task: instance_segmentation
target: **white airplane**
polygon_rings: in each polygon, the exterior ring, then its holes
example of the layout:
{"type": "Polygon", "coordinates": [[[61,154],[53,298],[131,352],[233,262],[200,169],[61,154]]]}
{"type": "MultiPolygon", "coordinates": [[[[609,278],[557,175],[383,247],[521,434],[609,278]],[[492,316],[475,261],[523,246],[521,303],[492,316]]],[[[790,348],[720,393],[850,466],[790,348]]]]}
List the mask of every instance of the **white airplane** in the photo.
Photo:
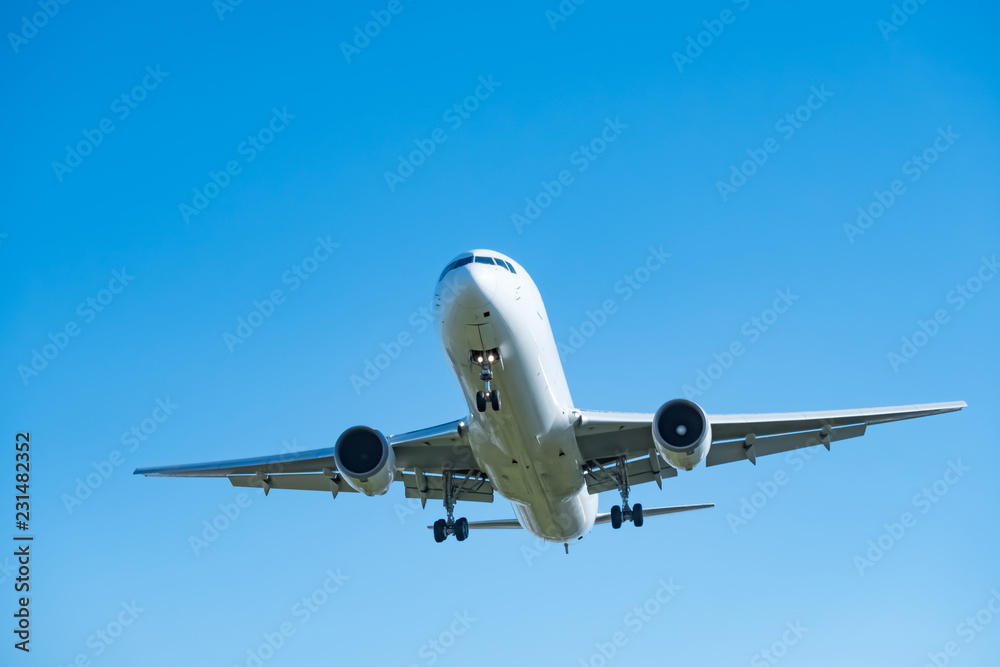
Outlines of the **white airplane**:
{"type": "Polygon", "coordinates": [[[744,461],[755,464],[758,457],[846,439],[864,435],[867,425],[957,411],[967,405],[962,401],[866,409],[785,413],[709,415],[696,403],[683,399],[668,400],[653,414],[585,410],[574,407],[541,295],[523,267],[498,251],[474,250],[460,254],[444,268],[434,291],[435,324],[469,406],[469,416],[449,423],[389,437],[366,425],[344,430],[333,447],[290,454],[190,465],[137,469],[135,475],[189,477],[226,477],[234,486],[285,489],[354,492],[371,496],[385,494],[394,482],[402,482],[407,498],[442,500],[447,516],[432,525],[435,540],[442,543],[449,534],[464,542],[471,529],[524,528],[546,541],[568,544],[591,531],[595,524],[609,523],[617,530],[625,520],[641,527],[644,517],[707,508],[708,504],[643,509],[640,504],[628,505],[630,486],[662,480],[697,467],[744,461]],[[517,519],[475,522],[453,518],[456,501],[493,502],[495,491],[511,502],[517,519]],[[597,514],[598,493],[616,488],[622,499],[608,514],[597,514]]]}

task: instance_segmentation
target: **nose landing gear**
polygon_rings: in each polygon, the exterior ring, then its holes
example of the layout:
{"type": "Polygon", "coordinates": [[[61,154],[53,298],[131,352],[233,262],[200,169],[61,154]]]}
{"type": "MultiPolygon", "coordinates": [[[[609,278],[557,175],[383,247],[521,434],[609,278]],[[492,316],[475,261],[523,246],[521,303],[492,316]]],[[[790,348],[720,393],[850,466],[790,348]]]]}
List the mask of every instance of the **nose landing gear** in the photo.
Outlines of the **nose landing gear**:
{"type": "Polygon", "coordinates": [[[494,411],[499,411],[501,407],[500,390],[491,389],[490,383],[493,378],[492,364],[500,360],[499,351],[495,349],[486,351],[470,351],[470,361],[479,365],[481,369],[480,378],[485,384],[485,391],[477,391],[476,398],[476,404],[478,412],[485,412],[488,402],[494,411]]]}

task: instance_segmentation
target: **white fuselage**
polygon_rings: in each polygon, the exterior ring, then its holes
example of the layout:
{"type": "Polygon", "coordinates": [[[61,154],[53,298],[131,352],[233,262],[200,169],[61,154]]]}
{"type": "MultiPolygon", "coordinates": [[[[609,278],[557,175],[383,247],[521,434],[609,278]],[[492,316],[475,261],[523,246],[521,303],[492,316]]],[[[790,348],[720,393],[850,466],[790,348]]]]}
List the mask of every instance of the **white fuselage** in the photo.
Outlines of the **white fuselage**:
{"type": "Polygon", "coordinates": [[[472,262],[447,271],[435,288],[436,323],[447,355],[455,371],[470,407],[468,438],[481,470],[487,473],[496,492],[511,501],[519,523],[535,535],[554,542],[568,542],[592,530],[596,516],[597,496],[588,493],[581,467],[583,463],[575,440],[573,405],[544,305],[536,286],[522,267],[504,254],[485,250],[461,254],[457,259],[471,255],[503,259],[515,269],[516,274],[501,265],[472,262]],[[499,349],[500,361],[493,364],[491,388],[499,391],[502,403],[501,411],[477,411],[475,396],[484,387],[479,365],[470,360],[470,351],[499,349]]]}

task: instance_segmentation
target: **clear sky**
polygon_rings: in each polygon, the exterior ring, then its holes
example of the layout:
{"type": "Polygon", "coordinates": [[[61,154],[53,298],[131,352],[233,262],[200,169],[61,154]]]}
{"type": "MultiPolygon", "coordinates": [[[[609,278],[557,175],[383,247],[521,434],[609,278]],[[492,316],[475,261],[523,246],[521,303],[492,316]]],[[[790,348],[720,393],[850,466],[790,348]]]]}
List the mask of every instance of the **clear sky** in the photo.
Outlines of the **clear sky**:
{"type": "MultiPolygon", "coordinates": [[[[546,2],[442,7],[406,0],[295,5],[260,2],[95,3],[15,0],[2,8],[5,142],[0,230],[2,421],[3,541],[14,535],[15,434],[31,432],[31,654],[13,649],[14,559],[0,555],[1,663],[41,665],[665,664],[910,665],[993,665],[1000,653],[998,381],[998,97],[997,10],[993,2],[759,3],[754,0],[677,3],[546,2]],[[437,502],[415,510],[398,488],[380,498],[234,489],[225,481],[133,477],[135,467],[213,460],[330,446],[345,428],[364,423],[393,434],[462,417],[466,406],[434,334],[422,318],[439,271],[458,252],[479,246],[510,254],[529,270],[544,297],[578,407],[653,412],[662,402],[688,393],[713,413],[812,410],[967,400],[962,413],[884,426],[827,451],[698,470],[632,492],[645,505],[715,502],[716,508],[615,530],[601,525],[565,554],[516,531],[476,532],[466,543],[435,544],[426,526],[444,514],[437,502]],[[351,381],[402,333],[413,339],[367,386],[351,381]],[[615,310],[588,338],[573,335],[607,299],[615,310]],[[636,273],[652,252],[671,254],[659,271],[636,273]],[[781,297],[791,304],[776,319],[768,309],[781,297]]],[[[510,518],[508,503],[458,505],[469,519],[510,518]]]]}

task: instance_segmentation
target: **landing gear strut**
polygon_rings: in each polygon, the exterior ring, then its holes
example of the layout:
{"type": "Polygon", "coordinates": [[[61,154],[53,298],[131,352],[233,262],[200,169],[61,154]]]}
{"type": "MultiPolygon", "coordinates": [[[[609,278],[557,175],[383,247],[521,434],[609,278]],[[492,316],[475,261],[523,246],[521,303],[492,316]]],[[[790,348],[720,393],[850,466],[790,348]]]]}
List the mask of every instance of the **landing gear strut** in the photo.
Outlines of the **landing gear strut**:
{"type": "Polygon", "coordinates": [[[622,501],[622,506],[614,505],[611,509],[610,516],[613,529],[619,529],[624,521],[631,521],[635,527],[643,526],[643,514],[642,505],[638,503],[630,507],[628,501],[630,488],[628,478],[625,459],[621,458],[618,462],[614,475],[622,501]]]}
{"type": "Polygon", "coordinates": [[[439,543],[444,541],[450,535],[454,535],[458,541],[463,541],[469,537],[469,527],[467,519],[463,517],[455,520],[453,516],[456,500],[451,471],[444,471],[443,478],[444,503],[447,513],[447,519],[438,519],[433,526],[434,540],[439,543]]]}
{"type": "Polygon", "coordinates": [[[478,412],[485,412],[488,402],[494,411],[499,411],[501,407],[500,392],[491,388],[490,384],[493,377],[492,364],[499,360],[499,351],[495,349],[486,351],[470,351],[470,359],[481,367],[480,378],[485,384],[485,391],[478,391],[476,395],[476,404],[478,412]]]}

